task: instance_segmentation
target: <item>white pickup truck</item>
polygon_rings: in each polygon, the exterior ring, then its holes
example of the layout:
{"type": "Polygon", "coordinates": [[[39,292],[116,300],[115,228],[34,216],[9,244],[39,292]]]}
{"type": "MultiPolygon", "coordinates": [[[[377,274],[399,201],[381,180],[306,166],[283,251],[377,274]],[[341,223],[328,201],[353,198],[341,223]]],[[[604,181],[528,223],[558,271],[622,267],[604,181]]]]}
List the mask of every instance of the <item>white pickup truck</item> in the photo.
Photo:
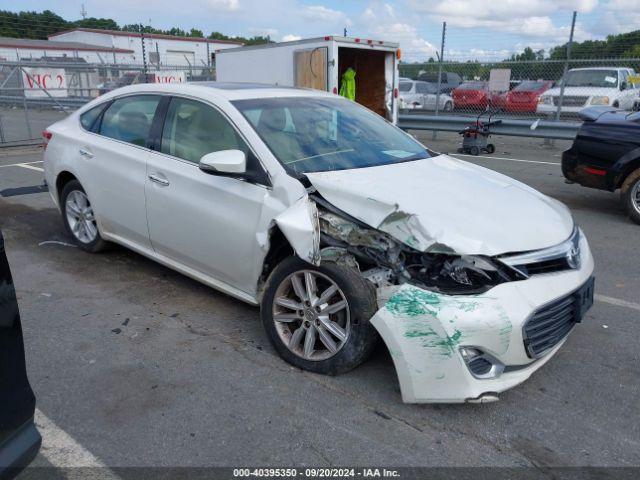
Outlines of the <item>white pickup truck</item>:
{"type": "Polygon", "coordinates": [[[596,105],[610,106],[627,110],[631,110],[635,100],[639,97],[640,85],[635,85],[628,79],[635,76],[635,71],[630,68],[604,67],[591,67],[587,68],[578,68],[569,70],[564,78],[558,86],[548,90],[540,96],[537,108],[537,113],[551,116],[557,112],[560,99],[560,94],[562,82],[565,84],[563,100],[560,113],[564,114],[571,113],[576,113],[586,107],[596,105]]]}

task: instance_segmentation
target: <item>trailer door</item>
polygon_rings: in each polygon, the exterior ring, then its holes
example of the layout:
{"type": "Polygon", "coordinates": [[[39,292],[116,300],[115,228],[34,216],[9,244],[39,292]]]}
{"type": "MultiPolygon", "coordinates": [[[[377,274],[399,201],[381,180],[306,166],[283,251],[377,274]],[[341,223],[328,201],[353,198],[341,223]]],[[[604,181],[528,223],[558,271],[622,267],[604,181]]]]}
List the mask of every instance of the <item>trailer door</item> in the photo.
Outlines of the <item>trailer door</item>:
{"type": "Polygon", "coordinates": [[[310,88],[319,90],[328,91],[328,75],[327,70],[328,48],[326,46],[299,50],[294,51],[294,87],[310,88]]]}

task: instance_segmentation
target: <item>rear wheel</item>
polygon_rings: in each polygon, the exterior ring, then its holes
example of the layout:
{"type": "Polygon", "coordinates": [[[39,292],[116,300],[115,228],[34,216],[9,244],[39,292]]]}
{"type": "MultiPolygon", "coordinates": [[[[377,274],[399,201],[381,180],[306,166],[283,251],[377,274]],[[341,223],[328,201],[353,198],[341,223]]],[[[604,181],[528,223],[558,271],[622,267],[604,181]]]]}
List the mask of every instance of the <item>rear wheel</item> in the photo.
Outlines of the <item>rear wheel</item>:
{"type": "Polygon", "coordinates": [[[487,143],[486,149],[487,153],[491,154],[495,152],[495,148],[494,144],[489,143],[488,145],[487,143]]]}
{"type": "Polygon", "coordinates": [[[71,180],[63,188],[60,197],[61,211],[64,223],[67,231],[72,237],[78,247],[86,251],[94,253],[104,249],[106,245],[99,232],[95,218],[94,211],[86,193],[78,180],[71,180]]]}
{"type": "Polygon", "coordinates": [[[453,104],[451,101],[447,101],[444,106],[444,111],[447,112],[451,112],[453,109],[453,104]]]}
{"type": "Polygon", "coordinates": [[[634,222],[640,224],[640,167],[630,174],[625,180],[621,188],[622,195],[621,198],[629,216],[634,222]]]}
{"type": "Polygon", "coordinates": [[[274,269],[267,282],[261,305],[261,318],[270,341],[281,357],[294,366],[317,373],[328,374],[338,374],[353,369],[367,359],[377,340],[376,332],[369,322],[377,309],[374,288],[355,270],[328,262],[317,268],[297,258],[292,257],[285,260],[274,269]]]}
{"type": "Polygon", "coordinates": [[[473,146],[469,148],[469,153],[474,156],[479,155],[480,151],[478,147],[477,146],[473,146]]]}

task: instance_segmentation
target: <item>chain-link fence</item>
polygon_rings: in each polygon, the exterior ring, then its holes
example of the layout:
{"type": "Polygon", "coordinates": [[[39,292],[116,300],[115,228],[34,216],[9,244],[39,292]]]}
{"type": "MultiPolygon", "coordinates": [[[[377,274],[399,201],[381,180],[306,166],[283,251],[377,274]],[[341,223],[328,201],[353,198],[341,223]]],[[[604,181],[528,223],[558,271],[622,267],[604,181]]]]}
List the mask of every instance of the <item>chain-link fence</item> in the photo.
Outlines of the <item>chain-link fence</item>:
{"type": "Polygon", "coordinates": [[[640,98],[640,77],[636,76],[635,70],[640,64],[640,58],[621,58],[617,59],[584,59],[567,61],[559,60],[485,62],[436,62],[421,64],[406,64],[401,66],[400,100],[401,112],[430,113],[476,115],[488,109],[495,110],[498,116],[519,118],[576,119],[579,111],[589,106],[602,105],[628,110],[637,109],[640,98]],[[441,85],[438,89],[438,77],[441,85]]]}
{"type": "Polygon", "coordinates": [[[10,62],[0,62],[0,144],[15,144],[39,139],[42,131],[49,125],[98,96],[119,87],[139,83],[166,83],[211,80],[215,80],[215,70],[205,65],[195,66],[156,65],[89,63],[80,58],[68,58],[62,59],[43,58],[28,61],[10,62]]]}
{"type": "Polygon", "coordinates": [[[571,28],[566,28],[566,41],[554,39],[555,45],[543,48],[522,47],[523,38],[514,32],[503,41],[519,45],[519,53],[514,53],[508,48],[501,50],[481,49],[483,43],[491,44],[491,32],[481,33],[459,28],[449,29],[443,24],[441,44],[438,52],[425,63],[402,63],[400,67],[400,112],[428,115],[457,115],[470,116],[491,111],[496,118],[539,118],[543,120],[577,120],[579,111],[590,106],[606,106],[628,110],[637,110],[640,105],[640,77],[636,72],[640,70],[640,36],[635,32],[609,37],[605,40],[574,42],[575,13],[571,28]],[[449,43],[477,45],[466,50],[448,48],[449,43]]]}
{"type": "MultiPolygon", "coordinates": [[[[410,52],[400,66],[399,102],[401,114],[419,114],[430,117],[456,116],[455,121],[470,121],[471,117],[492,112],[495,118],[536,119],[557,121],[576,120],[579,112],[588,106],[608,106],[625,110],[640,109],[640,41],[640,31],[610,36],[603,40],[585,40],[574,13],[572,25],[558,27],[555,37],[544,38],[545,44],[526,43],[528,37],[515,30],[508,34],[502,33],[497,44],[490,29],[443,25],[442,32],[431,32],[432,38],[440,36],[440,44],[427,53],[410,52]],[[574,31],[580,33],[578,41],[574,41],[574,31]],[[431,56],[427,62],[416,62],[426,57],[431,56]]],[[[144,82],[180,82],[215,79],[215,46],[204,43],[191,51],[159,47],[158,41],[141,37],[133,39],[128,49],[86,48],[52,56],[36,42],[29,51],[9,47],[8,38],[0,54],[0,146],[38,139],[44,128],[95,97],[121,86],[144,82]]],[[[426,118],[429,128],[438,129],[438,123],[426,118]]],[[[25,40],[16,39],[16,44],[24,44],[25,40]]]]}

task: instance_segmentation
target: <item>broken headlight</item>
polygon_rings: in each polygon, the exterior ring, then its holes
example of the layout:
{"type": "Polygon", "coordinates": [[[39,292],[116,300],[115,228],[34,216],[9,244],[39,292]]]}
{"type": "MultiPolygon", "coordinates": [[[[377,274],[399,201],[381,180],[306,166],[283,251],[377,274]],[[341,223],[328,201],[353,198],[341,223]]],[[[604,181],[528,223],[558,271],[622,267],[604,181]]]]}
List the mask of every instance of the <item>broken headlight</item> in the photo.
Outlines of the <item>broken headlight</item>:
{"type": "Polygon", "coordinates": [[[429,288],[448,294],[469,294],[482,293],[501,283],[525,279],[524,275],[498,261],[486,256],[466,255],[430,254],[426,253],[419,256],[419,263],[405,264],[406,269],[412,280],[429,288]]]}

